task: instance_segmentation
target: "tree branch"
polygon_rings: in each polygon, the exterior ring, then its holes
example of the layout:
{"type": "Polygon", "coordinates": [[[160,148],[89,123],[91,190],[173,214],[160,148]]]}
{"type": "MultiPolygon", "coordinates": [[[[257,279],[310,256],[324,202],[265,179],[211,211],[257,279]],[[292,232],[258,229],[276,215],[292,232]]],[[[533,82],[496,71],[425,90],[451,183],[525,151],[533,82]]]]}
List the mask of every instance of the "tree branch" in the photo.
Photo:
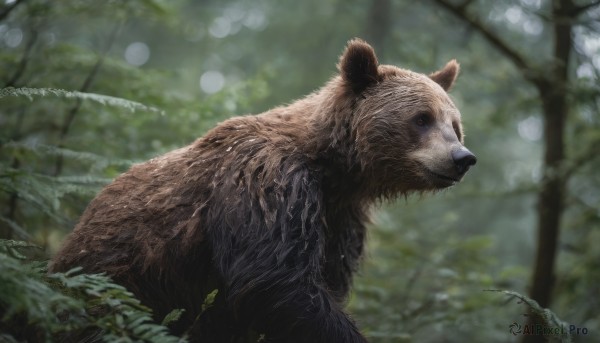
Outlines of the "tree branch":
{"type": "Polygon", "coordinates": [[[473,1],[476,1],[474,0],[464,0],[462,3],[457,6],[456,7],[463,10],[467,8],[473,1]]]}
{"type": "Polygon", "coordinates": [[[31,36],[28,41],[25,48],[23,55],[13,75],[7,82],[4,87],[14,87],[19,80],[23,74],[28,64],[30,55],[34,45],[37,40],[38,36],[38,29],[34,28],[31,32],[31,36]]]}
{"type": "MultiPolygon", "coordinates": [[[[109,36],[105,49],[101,53],[96,63],[86,78],[82,86],[79,90],[81,92],[87,92],[91,86],[99,71],[102,66],[107,54],[110,50],[122,28],[124,23],[123,21],[119,21],[109,36]]],[[[71,125],[80,109],[82,104],[82,98],[77,98],[74,106],[70,109],[60,130],[58,147],[60,148],[64,147],[64,141],[69,132],[71,125]]],[[[57,176],[61,173],[63,164],[63,158],[61,154],[57,158],[53,175],[57,176]]]]}
{"type": "Polygon", "coordinates": [[[540,76],[534,73],[531,65],[526,59],[495,33],[478,20],[467,13],[467,5],[471,2],[466,0],[463,4],[456,5],[447,0],[432,0],[456,16],[467,23],[478,32],[491,44],[515,64],[523,73],[525,78],[537,84],[540,82],[540,76]]]}
{"type": "Polygon", "coordinates": [[[23,2],[25,1],[23,0],[16,0],[16,1],[2,9],[2,10],[0,13],[0,21],[4,20],[17,6],[23,2]]]}
{"type": "Polygon", "coordinates": [[[588,3],[589,4],[574,7],[570,12],[571,15],[575,16],[579,15],[587,10],[600,5],[600,0],[599,1],[595,1],[588,3]]]}

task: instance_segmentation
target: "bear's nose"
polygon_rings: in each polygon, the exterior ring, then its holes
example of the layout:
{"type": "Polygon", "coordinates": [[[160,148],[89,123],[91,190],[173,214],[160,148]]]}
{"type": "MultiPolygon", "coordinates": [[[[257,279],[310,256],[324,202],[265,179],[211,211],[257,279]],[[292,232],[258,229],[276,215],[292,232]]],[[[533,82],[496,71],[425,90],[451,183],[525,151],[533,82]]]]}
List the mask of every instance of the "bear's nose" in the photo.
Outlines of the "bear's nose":
{"type": "Polygon", "coordinates": [[[456,167],[459,174],[463,174],[467,172],[470,167],[471,166],[476,164],[477,160],[474,154],[472,154],[466,147],[461,147],[460,149],[452,151],[451,155],[456,167]]]}

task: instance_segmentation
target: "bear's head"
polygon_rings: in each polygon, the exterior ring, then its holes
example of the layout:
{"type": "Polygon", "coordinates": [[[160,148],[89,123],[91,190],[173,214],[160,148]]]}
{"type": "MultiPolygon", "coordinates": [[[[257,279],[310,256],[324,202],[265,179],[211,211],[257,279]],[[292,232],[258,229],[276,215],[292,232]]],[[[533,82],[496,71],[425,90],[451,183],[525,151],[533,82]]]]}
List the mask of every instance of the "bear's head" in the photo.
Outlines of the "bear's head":
{"type": "Polygon", "coordinates": [[[455,81],[459,71],[459,64],[454,60],[450,61],[440,70],[428,75],[417,73],[388,65],[380,65],[372,47],[365,42],[358,39],[350,41],[338,64],[344,91],[355,99],[351,121],[353,139],[362,170],[372,176],[372,181],[388,195],[445,188],[459,182],[470,167],[476,163],[476,158],[463,144],[464,138],[460,113],[447,93],[455,81]]]}

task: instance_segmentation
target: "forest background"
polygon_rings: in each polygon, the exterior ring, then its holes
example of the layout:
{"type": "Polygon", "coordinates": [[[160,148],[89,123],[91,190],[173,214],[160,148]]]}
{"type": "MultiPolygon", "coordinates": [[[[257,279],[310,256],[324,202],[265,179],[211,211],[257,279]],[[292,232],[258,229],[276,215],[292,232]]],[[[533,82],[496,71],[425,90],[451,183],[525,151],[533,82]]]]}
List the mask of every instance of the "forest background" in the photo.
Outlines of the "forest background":
{"type": "MultiPolygon", "coordinates": [[[[501,289],[526,294],[569,324],[583,330],[569,338],[576,342],[600,342],[600,183],[598,146],[600,138],[600,2],[591,0],[439,0],[419,1],[387,0],[351,1],[336,0],[272,1],[227,0],[177,1],[5,0],[0,5],[0,233],[2,256],[15,258],[19,240],[41,247],[30,254],[43,261],[54,254],[96,192],[131,165],[188,144],[224,119],[236,115],[257,113],[304,96],[317,88],[336,73],[335,63],[348,39],[361,36],[375,46],[380,62],[426,73],[434,71],[455,57],[461,65],[461,75],[451,94],[462,113],[467,145],[478,157],[478,162],[461,184],[433,196],[411,197],[380,206],[374,213],[366,258],[355,285],[348,309],[372,342],[481,342],[544,341],[540,338],[511,333],[513,322],[523,327],[528,321],[528,307],[508,295],[484,290],[501,289]]],[[[0,295],[0,338],[10,338],[9,323],[36,323],[27,304],[19,307],[7,291],[0,295]]],[[[23,276],[19,269],[24,266],[2,258],[0,265],[7,285],[23,276]]]]}

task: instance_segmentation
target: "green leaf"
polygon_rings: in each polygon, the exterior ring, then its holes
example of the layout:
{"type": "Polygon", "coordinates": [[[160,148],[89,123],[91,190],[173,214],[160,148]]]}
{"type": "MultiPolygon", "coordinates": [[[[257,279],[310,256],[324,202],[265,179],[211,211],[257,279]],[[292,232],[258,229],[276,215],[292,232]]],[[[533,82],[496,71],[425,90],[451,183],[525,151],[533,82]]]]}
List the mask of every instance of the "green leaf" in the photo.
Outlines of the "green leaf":
{"type": "Polygon", "coordinates": [[[185,311],[185,309],[174,309],[165,316],[161,324],[161,325],[166,326],[178,320],[185,311]]]}
{"type": "Polygon", "coordinates": [[[215,289],[212,291],[206,296],[202,306],[202,311],[204,311],[210,307],[214,303],[216,296],[218,293],[218,289],[215,289]]]}

